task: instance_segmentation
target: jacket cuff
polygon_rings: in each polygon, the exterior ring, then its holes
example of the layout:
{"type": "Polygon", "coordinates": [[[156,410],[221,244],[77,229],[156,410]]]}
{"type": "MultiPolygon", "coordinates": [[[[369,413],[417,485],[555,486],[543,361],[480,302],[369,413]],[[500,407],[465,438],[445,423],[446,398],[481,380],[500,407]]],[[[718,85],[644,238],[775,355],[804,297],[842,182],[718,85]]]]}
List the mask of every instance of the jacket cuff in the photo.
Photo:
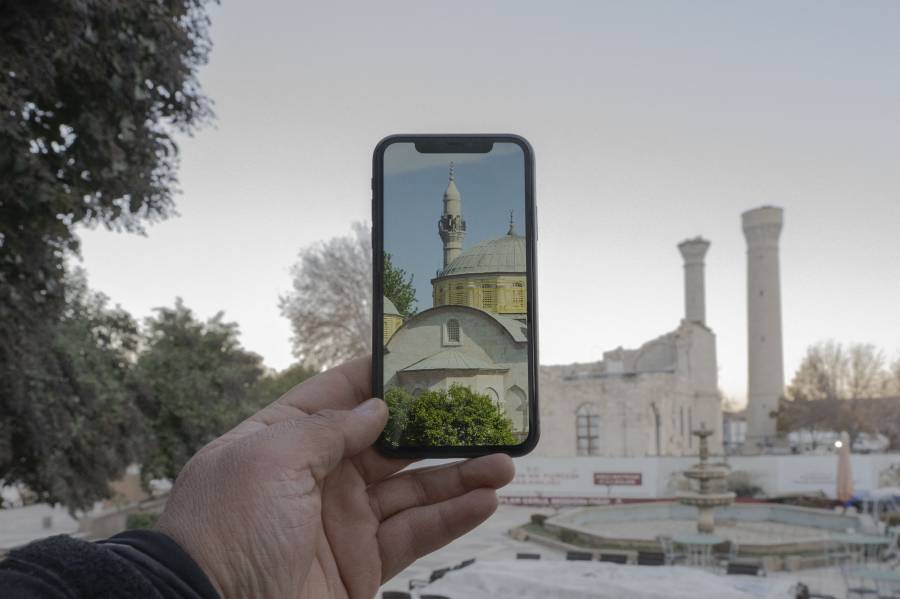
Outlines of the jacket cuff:
{"type": "Polygon", "coordinates": [[[153,530],[129,530],[97,543],[114,551],[121,557],[127,560],[154,581],[154,586],[165,586],[187,599],[220,599],[219,595],[205,573],[189,554],[185,551],[172,539],[163,533],[153,530]]]}

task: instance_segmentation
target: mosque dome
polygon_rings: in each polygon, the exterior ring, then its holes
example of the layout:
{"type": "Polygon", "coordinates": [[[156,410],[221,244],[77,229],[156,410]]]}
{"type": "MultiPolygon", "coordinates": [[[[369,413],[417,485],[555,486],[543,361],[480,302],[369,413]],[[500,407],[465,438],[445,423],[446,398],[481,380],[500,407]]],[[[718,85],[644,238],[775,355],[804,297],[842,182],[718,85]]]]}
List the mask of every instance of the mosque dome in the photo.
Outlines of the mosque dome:
{"type": "Polygon", "coordinates": [[[395,305],[390,299],[383,295],[383,314],[388,315],[401,316],[401,315],[395,305]]]}
{"type": "Polygon", "coordinates": [[[458,256],[440,272],[439,277],[459,275],[496,273],[526,273],[526,241],[524,237],[518,235],[511,229],[510,233],[502,237],[482,242],[463,252],[458,256]]]}

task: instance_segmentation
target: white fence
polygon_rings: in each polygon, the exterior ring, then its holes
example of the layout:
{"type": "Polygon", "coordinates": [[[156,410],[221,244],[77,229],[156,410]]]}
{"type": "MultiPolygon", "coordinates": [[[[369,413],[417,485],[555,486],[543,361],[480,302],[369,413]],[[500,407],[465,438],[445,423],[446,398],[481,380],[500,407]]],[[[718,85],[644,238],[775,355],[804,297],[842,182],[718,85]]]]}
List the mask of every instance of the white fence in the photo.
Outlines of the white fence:
{"type": "MultiPolygon", "coordinates": [[[[517,473],[514,481],[498,493],[507,501],[538,502],[549,500],[556,502],[602,501],[606,499],[649,499],[673,497],[685,482],[680,473],[698,461],[692,457],[662,457],[624,458],[580,457],[565,458],[525,457],[516,460],[517,473]]],[[[760,488],[768,495],[823,492],[831,498],[836,494],[837,455],[791,455],[787,456],[741,456],[728,458],[728,463],[733,473],[741,472],[749,483],[760,488]]],[[[898,485],[900,481],[900,453],[855,455],[850,458],[855,490],[859,490],[898,485]]]]}

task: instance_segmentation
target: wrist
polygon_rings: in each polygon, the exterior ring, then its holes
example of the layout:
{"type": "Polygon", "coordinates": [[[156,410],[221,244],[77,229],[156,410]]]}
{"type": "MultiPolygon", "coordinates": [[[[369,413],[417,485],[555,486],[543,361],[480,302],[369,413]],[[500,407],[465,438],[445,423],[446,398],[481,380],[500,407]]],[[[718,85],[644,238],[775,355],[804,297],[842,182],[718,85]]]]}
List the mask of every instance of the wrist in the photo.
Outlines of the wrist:
{"type": "Polygon", "coordinates": [[[170,521],[163,514],[156,526],[154,532],[170,540],[178,549],[183,554],[182,561],[189,563],[196,573],[204,579],[212,589],[218,599],[226,599],[230,596],[226,591],[227,587],[224,583],[223,576],[220,568],[215,567],[216,559],[210,554],[208,541],[205,548],[192,535],[170,521]]]}

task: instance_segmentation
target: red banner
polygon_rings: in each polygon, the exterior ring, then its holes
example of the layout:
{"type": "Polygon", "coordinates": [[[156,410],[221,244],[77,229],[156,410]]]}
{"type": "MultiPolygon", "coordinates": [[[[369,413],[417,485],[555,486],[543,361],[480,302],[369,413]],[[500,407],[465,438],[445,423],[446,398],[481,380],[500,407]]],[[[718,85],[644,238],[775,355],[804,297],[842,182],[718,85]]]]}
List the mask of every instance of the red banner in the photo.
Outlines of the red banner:
{"type": "Polygon", "coordinates": [[[642,473],[612,472],[595,472],[593,475],[594,485],[607,486],[642,486],[642,473]]]}

